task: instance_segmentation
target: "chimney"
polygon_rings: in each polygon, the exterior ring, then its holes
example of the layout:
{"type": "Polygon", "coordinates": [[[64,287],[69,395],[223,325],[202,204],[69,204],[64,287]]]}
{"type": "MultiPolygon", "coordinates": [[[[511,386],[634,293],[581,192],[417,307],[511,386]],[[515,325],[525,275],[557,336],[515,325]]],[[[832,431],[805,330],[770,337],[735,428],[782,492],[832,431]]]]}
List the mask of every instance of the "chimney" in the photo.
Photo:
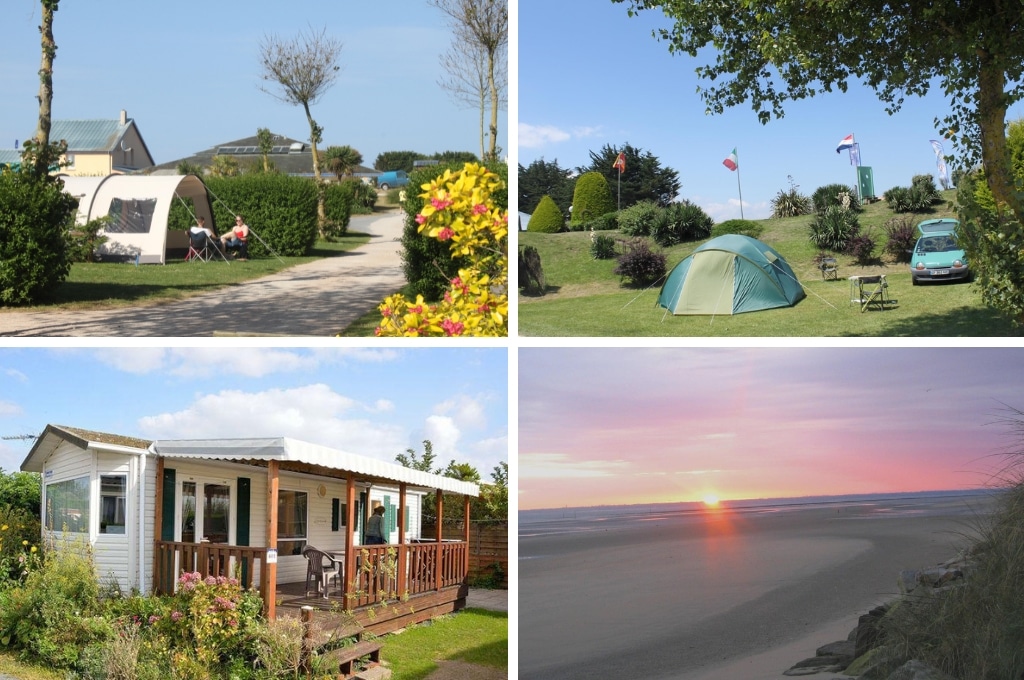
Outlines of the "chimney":
{"type": "Polygon", "coordinates": [[[120,112],[120,116],[119,121],[122,126],[126,124],[127,122],[127,114],[126,110],[122,109],[120,112]]]}

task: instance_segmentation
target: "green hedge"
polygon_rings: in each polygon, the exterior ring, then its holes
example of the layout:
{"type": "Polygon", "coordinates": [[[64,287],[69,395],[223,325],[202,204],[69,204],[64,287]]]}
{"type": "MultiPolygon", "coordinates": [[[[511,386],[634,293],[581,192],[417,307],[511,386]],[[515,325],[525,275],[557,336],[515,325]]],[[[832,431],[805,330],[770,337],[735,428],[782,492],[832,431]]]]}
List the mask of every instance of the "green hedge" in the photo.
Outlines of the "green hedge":
{"type": "Polygon", "coordinates": [[[264,256],[269,254],[260,239],[272,248],[278,255],[299,256],[308,254],[317,239],[316,211],[317,195],[313,182],[307,179],[277,174],[250,174],[234,177],[208,177],[204,179],[212,195],[215,226],[219,235],[234,225],[234,214],[241,214],[257,237],[249,239],[249,256],[264,256]]]}
{"type": "Polygon", "coordinates": [[[45,298],[64,282],[70,270],[69,243],[68,235],[79,201],[62,191],[62,185],[49,178],[37,179],[28,172],[13,172],[5,170],[0,172],[0,272],[0,305],[31,303],[45,298]]]}
{"type": "Polygon", "coordinates": [[[617,211],[607,180],[600,172],[587,172],[580,176],[576,182],[573,200],[573,207],[570,220],[573,224],[588,222],[606,214],[617,211]]]}
{"type": "Polygon", "coordinates": [[[536,208],[529,221],[528,230],[532,232],[557,233],[564,229],[564,218],[560,210],[552,198],[545,194],[540,200],[536,208]]]}

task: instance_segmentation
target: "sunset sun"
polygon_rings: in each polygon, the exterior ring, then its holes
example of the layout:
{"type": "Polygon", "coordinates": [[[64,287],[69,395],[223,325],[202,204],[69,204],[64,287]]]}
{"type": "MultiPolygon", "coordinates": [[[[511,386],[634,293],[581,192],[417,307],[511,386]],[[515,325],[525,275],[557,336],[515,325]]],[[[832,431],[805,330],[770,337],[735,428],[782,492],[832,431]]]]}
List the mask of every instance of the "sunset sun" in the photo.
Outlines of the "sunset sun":
{"type": "Polygon", "coordinates": [[[703,496],[702,501],[705,506],[709,508],[714,508],[718,506],[720,502],[718,496],[712,493],[708,493],[703,496]]]}

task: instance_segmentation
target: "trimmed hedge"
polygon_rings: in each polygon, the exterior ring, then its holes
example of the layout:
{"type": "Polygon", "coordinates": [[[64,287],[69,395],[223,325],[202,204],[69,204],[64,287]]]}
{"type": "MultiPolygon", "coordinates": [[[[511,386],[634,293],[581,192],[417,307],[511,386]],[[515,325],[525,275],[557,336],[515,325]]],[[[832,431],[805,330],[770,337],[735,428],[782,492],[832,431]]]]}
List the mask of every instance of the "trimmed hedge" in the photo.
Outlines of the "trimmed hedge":
{"type": "MultiPolygon", "coordinates": [[[[264,256],[269,254],[259,239],[264,241],[279,255],[301,256],[309,253],[316,241],[317,235],[316,189],[314,183],[308,179],[273,173],[254,173],[233,177],[221,177],[207,176],[202,179],[209,189],[214,221],[212,226],[218,235],[234,226],[234,211],[243,216],[246,222],[259,238],[249,238],[249,256],[264,256]]],[[[344,234],[350,219],[352,199],[350,191],[341,185],[328,184],[326,202],[328,218],[335,226],[334,234],[344,234]]],[[[172,204],[169,216],[169,229],[187,230],[195,223],[191,213],[194,209],[190,199],[185,199],[187,206],[180,199],[172,204]]]]}
{"type": "Polygon", "coordinates": [[[535,210],[528,223],[528,231],[532,232],[551,233],[558,233],[564,229],[564,218],[560,210],[554,200],[549,195],[544,195],[540,200],[535,210]]]}
{"type": "Polygon", "coordinates": [[[608,213],[615,212],[616,208],[607,180],[600,172],[586,172],[577,179],[573,199],[573,207],[570,222],[574,224],[589,222],[608,213]]]}
{"type": "Polygon", "coordinates": [[[213,195],[219,197],[219,201],[213,199],[214,223],[219,235],[234,224],[234,213],[241,214],[257,237],[249,239],[249,255],[258,257],[269,254],[261,241],[266,242],[278,255],[301,256],[309,253],[317,239],[317,194],[315,184],[307,179],[277,174],[264,174],[260,173],[227,178],[221,177],[206,177],[204,181],[213,195]]]}

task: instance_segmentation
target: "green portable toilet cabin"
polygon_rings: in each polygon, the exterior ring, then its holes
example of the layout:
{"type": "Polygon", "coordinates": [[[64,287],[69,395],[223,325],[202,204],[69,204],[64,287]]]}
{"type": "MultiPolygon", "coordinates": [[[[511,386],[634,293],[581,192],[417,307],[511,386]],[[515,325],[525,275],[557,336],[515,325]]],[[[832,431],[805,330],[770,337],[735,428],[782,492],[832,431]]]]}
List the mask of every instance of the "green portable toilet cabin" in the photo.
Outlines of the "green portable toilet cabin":
{"type": "Polygon", "coordinates": [[[699,247],[671,271],[660,292],[657,304],[676,315],[727,315],[790,306],[806,296],[803,289],[790,267],[777,251],[757,239],[742,235],[728,234],[716,238],[699,247]]]}

